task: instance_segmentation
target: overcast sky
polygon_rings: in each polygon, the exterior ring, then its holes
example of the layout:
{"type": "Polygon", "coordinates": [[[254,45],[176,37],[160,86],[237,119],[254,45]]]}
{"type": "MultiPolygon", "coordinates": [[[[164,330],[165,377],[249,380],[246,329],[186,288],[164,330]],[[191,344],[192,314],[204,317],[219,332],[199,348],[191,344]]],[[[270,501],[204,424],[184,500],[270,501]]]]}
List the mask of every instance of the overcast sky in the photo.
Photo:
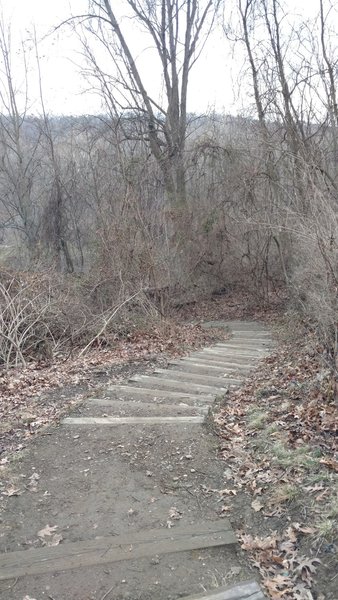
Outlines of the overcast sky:
{"type": "MultiPolygon", "coordinates": [[[[45,36],[57,24],[72,14],[79,14],[86,12],[87,0],[4,0],[0,0],[5,23],[11,21],[13,51],[17,48],[19,41],[29,37],[28,31],[35,26],[39,43],[39,52],[42,74],[44,97],[47,110],[55,114],[78,114],[99,112],[101,108],[100,98],[89,91],[89,86],[81,75],[79,47],[74,35],[63,28],[57,35],[45,36]]],[[[237,95],[240,84],[240,69],[244,60],[240,53],[236,54],[236,60],[232,57],[230,44],[226,43],[219,33],[215,33],[209,40],[205,51],[194,68],[191,76],[189,96],[189,110],[195,112],[204,112],[211,108],[228,113],[234,113],[242,110],[237,95]]],[[[31,112],[39,112],[38,93],[38,81],[36,69],[32,57],[29,68],[29,90],[31,102],[31,112]]],[[[318,0],[288,0],[289,12],[296,11],[311,16],[318,10],[318,0]]],[[[23,81],[22,65],[22,53],[14,52],[13,67],[18,81],[23,81]]],[[[148,77],[153,79],[152,61],[144,48],[143,65],[148,64],[148,77]]],[[[135,37],[135,31],[125,24],[126,37],[131,34],[135,37]]],[[[140,35],[137,42],[142,46],[143,40],[140,35]]]]}

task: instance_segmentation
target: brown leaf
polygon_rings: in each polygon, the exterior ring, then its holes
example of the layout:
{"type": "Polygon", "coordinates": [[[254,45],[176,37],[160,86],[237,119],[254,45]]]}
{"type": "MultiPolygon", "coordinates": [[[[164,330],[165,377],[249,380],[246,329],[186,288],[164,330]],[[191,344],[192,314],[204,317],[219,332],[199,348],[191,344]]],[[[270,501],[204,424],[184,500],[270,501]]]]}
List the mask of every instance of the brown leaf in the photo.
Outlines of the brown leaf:
{"type": "Polygon", "coordinates": [[[317,567],[321,562],[318,558],[310,558],[303,556],[299,556],[294,559],[290,563],[295,572],[300,575],[303,581],[310,585],[312,582],[313,578],[312,576],[316,573],[317,567]]]}
{"type": "Polygon", "coordinates": [[[315,500],[318,502],[322,501],[323,498],[329,494],[329,490],[327,487],[325,490],[315,497],[315,500]]]}
{"type": "Polygon", "coordinates": [[[220,490],[219,493],[221,495],[231,495],[235,496],[237,495],[237,491],[232,489],[222,489],[224,490],[220,490]]]}
{"type": "Polygon", "coordinates": [[[277,544],[277,536],[268,536],[261,539],[257,537],[253,538],[250,534],[244,534],[241,536],[242,544],[242,548],[246,550],[251,550],[256,549],[265,550],[270,548],[272,549],[276,548],[277,544]]]}
{"type": "Polygon", "coordinates": [[[57,528],[57,526],[50,526],[47,524],[46,526],[37,533],[38,537],[43,538],[47,536],[51,536],[55,531],[57,528]]]}
{"type": "Polygon", "coordinates": [[[332,469],[336,472],[338,472],[338,461],[333,459],[334,458],[326,457],[328,458],[324,458],[319,461],[320,463],[325,465],[332,469]]]}
{"type": "Polygon", "coordinates": [[[174,520],[178,520],[182,518],[182,512],[180,511],[175,507],[171,507],[169,510],[169,518],[174,520]]]}
{"type": "Polygon", "coordinates": [[[287,537],[292,543],[296,543],[297,541],[297,537],[295,533],[295,529],[292,524],[292,526],[291,526],[287,528],[285,533],[287,537]]]}
{"type": "Polygon", "coordinates": [[[286,554],[287,555],[291,555],[294,550],[295,546],[293,542],[290,540],[286,540],[282,542],[281,542],[279,546],[280,550],[286,554]]]}
{"type": "Polygon", "coordinates": [[[286,595],[286,593],[291,592],[292,588],[292,581],[287,577],[278,574],[274,578],[264,579],[263,583],[269,593],[270,598],[273,600],[278,600],[286,595]]]}
{"type": "Polygon", "coordinates": [[[317,484],[313,486],[307,486],[304,488],[305,490],[311,492],[309,493],[320,491],[322,491],[324,488],[323,484],[317,484]]]}
{"type": "MultiPolygon", "coordinates": [[[[310,590],[307,588],[301,583],[294,586],[293,590],[296,595],[297,600],[314,600],[313,596],[310,590]]],[[[326,599],[321,599],[319,595],[317,599],[318,600],[324,600],[326,599]]]]}
{"type": "Polygon", "coordinates": [[[54,534],[51,538],[51,539],[47,541],[46,545],[49,547],[58,546],[63,539],[63,538],[61,534],[54,534]]]}
{"type": "Polygon", "coordinates": [[[255,512],[258,512],[264,508],[264,506],[260,501],[258,498],[251,503],[251,507],[253,508],[255,512]]]}
{"type": "Polygon", "coordinates": [[[9,497],[18,496],[22,494],[22,490],[21,492],[19,488],[12,487],[9,487],[5,492],[4,490],[3,495],[5,495],[9,497]]]}
{"type": "Polygon", "coordinates": [[[300,532],[304,534],[311,534],[315,533],[316,529],[316,528],[313,527],[303,526],[298,523],[292,523],[292,526],[295,530],[300,532]]]}

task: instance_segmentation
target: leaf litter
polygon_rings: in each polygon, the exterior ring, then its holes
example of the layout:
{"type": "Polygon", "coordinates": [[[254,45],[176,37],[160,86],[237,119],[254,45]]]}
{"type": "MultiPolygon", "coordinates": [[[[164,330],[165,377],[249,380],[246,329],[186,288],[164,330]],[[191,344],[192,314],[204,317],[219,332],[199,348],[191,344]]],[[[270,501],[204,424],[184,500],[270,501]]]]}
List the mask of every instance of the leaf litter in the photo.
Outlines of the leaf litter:
{"type": "MultiPolygon", "coordinates": [[[[227,515],[245,497],[251,513],[249,520],[256,532],[248,533],[250,527],[238,528],[238,536],[245,551],[261,574],[267,595],[273,600],[337,600],[330,591],[325,595],[329,574],[335,590],[335,565],[325,569],[320,581],[320,593],[312,593],[331,547],[337,554],[337,546],[319,534],[315,519],[329,513],[337,485],[337,448],[335,440],[337,429],[337,408],[329,398],[328,381],[319,358],[320,352],[315,341],[308,338],[281,346],[276,354],[267,358],[249,381],[239,390],[227,396],[227,403],[215,417],[215,423],[222,440],[221,454],[227,465],[226,490],[206,489],[205,493],[220,493],[220,500],[232,501],[233,506],[222,506],[220,516],[227,515]],[[293,504],[292,489],[295,485],[314,504],[298,507],[293,504]],[[254,408],[264,413],[259,430],[250,416],[254,408]],[[317,460],[307,457],[308,444],[321,455],[317,460]],[[281,484],[287,487],[274,498],[273,493],[281,484]],[[268,430],[268,440],[261,440],[260,432],[268,430]],[[304,554],[304,539],[311,540],[305,546],[309,555],[304,554]],[[251,507],[258,495],[260,502],[251,507]],[[271,518],[273,529],[268,525],[271,518]]],[[[136,331],[127,338],[116,340],[107,347],[94,349],[84,356],[74,356],[66,362],[52,365],[32,364],[27,368],[0,376],[0,387],[4,400],[0,408],[1,424],[9,422],[10,427],[2,426],[2,447],[0,451],[0,469],[6,470],[9,462],[7,450],[20,451],[33,435],[43,430],[44,426],[56,421],[82,398],[62,397],[61,404],[41,402],[45,391],[60,390],[67,384],[91,387],[97,374],[110,378],[115,368],[139,363],[144,369],[153,360],[182,355],[194,348],[211,344],[223,334],[219,331],[206,332],[198,326],[176,324],[172,335],[156,327],[146,335],[136,331]]],[[[269,314],[264,306],[248,308],[251,298],[230,299],[226,296],[183,308],[180,316],[199,320],[245,318],[252,317],[273,322],[279,313],[280,300],[277,296],[269,314]]],[[[41,538],[60,543],[63,536],[54,532],[41,538]]],[[[175,517],[170,515],[167,526],[174,526],[175,517]]],[[[38,477],[32,481],[33,490],[38,484],[38,477]]]]}
{"type": "Polygon", "coordinates": [[[44,430],[46,426],[56,422],[82,400],[85,393],[101,381],[122,381],[126,376],[128,371],[135,372],[139,369],[152,369],[160,364],[165,367],[168,359],[181,356],[196,348],[213,344],[217,340],[225,339],[227,335],[224,330],[205,331],[199,324],[179,323],[169,320],[141,329],[133,328],[122,337],[116,335],[105,341],[105,346],[90,350],[87,354],[80,356],[80,349],[66,360],[60,358],[52,364],[41,362],[32,362],[25,368],[11,369],[10,371],[0,370],[0,470],[6,466],[8,457],[20,453],[34,436],[44,430]]]}
{"type": "Polygon", "coordinates": [[[330,376],[321,363],[322,350],[313,335],[303,333],[301,339],[280,343],[277,351],[262,361],[257,369],[241,388],[227,394],[214,418],[217,431],[221,439],[220,455],[226,463],[227,483],[239,493],[231,499],[233,507],[225,507],[231,514],[238,529],[238,536],[242,547],[261,576],[266,593],[273,600],[313,600],[321,596],[321,600],[337,600],[335,576],[338,571],[337,519],[338,515],[337,439],[338,411],[330,392],[330,376]]]}

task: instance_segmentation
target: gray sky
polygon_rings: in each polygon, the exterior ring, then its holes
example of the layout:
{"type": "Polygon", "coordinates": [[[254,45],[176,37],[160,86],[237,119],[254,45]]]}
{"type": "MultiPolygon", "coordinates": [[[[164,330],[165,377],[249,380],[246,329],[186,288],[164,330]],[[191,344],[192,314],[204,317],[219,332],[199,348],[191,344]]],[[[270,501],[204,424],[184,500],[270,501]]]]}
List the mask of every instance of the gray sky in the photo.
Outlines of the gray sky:
{"type": "MultiPolygon", "coordinates": [[[[35,25],[38,39],[42,40],[39,44],[39,51],[42,74],[44,97],[47,110],[53,113],[73,114],[94,113],[101,110],[100,98],[88,91],[88,84],[84,80],[80,72],[81,59],[77,39],[64,29],[56,35],[44,37],[54,25],[67,18],[71,13],[76,14],[86,12],[87,0],[1,0],[5,22],[11,20],[13,51],[17,48],[21,39],[28,39],[27,31],[35,25]]],[[[229,113],[238,112],[241,107],[234,89],[238,90],[240,78],[239,74],[243,59],[240,53],[236,55],[236,61],[232,58],[231,47],[220,34],[215,33],[211,37],[203,54],[194,68],[191,75],[189,97],[189,110],[195,112],[204,112],[211,108],[229,113]]],[[[123,22],[126,38],[132,36],[139,59],[147,69],[149,85],[154,85],[154,68],[150,51],[143,47],[145,39],[130,28],[129,22],[123,22]]],[[[38,78],[32,55],[29,67],[29,89],[31,112],[39,111],[38,96],[38,78]]],[[[288,0],[289,10],[312,16],[318,6],[317,0],[288,0]]],[[[19,87],[23,80],[22,63],[22,54],[18,51],[13,53],[13,67],[19,87]]]]}

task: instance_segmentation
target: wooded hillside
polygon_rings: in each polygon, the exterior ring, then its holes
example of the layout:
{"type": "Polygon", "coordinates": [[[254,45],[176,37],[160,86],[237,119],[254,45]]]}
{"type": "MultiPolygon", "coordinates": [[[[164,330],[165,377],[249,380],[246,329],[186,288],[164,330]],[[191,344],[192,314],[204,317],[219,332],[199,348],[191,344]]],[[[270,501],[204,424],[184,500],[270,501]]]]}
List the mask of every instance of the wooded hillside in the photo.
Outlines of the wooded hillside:
{"type": "MultiPolygon", "coordinates": [[[[0,137],[1,286],[0,361],[8,367],[21,364],[37,353],[52,355],[75,345],[88,348],[115,327],[118,314],[165,316],[176,307],[240,285],[267,304],[272,293],[287,296],[292,308],[302,313],[321,338],[331,370],[336,373],[337,339],[337,212],[338,153],[337,49],[334,25],[338,4],[318,0],[318,14],[312,19],[289,13],[277,0],[238,0],[230,7],[219,0],[188,0],[182,4],[171,0],[125,0],[122,9],[142,31],[159,64],[158,78],[162,86],[159,94],[147,89],[148,75],[132,52],[133,45],[120,15],[115,15],[109,0],[84,2],[84,12],[55,25],[61,33],[66,27],[80,42],[86,62],[85,75],[102,97],[103,113],[84,117],[50,116],[44,102],[43,81],[40,77],[39,113],[32,115],[27,101],[30,81],[28,69],[25,83],[19,88],[12,70],[10,25],[2,21],[0,34],[2,107],[0,137]],[[232,43],[239,62],[246,56],[237,90],[246,106],[238,115],[189,114],[189,78],[192,69],[198,70],[198,59],[216,30],[232,43]]],[[[30,47],[24,47],[24,57],[35,60],[39,72],[38,40],[33,34],[30,47]]],[[[229,78],[226,64],[219,78],[229,78]]]]}

